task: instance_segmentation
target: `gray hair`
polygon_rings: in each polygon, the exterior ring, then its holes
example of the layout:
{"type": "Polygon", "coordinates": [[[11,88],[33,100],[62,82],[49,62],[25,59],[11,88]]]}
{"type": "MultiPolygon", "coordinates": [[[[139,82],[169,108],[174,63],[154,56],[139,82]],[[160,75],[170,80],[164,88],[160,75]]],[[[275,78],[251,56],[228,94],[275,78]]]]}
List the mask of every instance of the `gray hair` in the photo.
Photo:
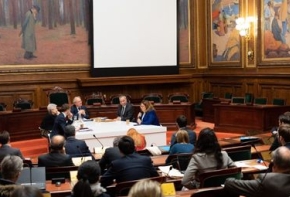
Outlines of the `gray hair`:
{"type": "Polygon", "coordinates": [[[119,142],[122,137],[123,136],[117,136],[116,138],[115,136],[113,143],[113,147],[118,147],[119,142]]]}
{"type": "Polygon", "coordinates": [[[47,105],[47,111],[49,112],[53,109],[57,108],[57,105],[53,103],[51,103],[47,105]]]}
{"type": "Polygon", "coordinates": [[[19,172],[21,172],[23,168],[23,160],[18,156],[13,155],[9,155],[5,157],[4,158],[1,163],[1,173],[4,179],[10,180],[13,179],[18,176],[19,172]]]}
{"type": "Polygon", "coordinates": [[[73,103],[75,103],[77,99],[80,99],[81,101],[81,97],[80,96],[76,96],[75,98],[74,96],[73,103]]]}

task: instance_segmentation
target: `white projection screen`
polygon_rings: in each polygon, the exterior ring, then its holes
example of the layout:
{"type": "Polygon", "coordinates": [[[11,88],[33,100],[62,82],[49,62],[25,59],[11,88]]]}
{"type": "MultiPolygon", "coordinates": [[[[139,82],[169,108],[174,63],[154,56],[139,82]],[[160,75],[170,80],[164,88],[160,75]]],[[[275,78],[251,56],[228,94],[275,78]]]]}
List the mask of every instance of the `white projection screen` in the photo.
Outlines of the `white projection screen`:
{"type": "Polygon", "coordinates": [[[177,4],[177,0],[93,0],[93,36],[92,59],[92,76],[96,77],[115,76],[154,75],[178,74],[178,53],[177,4]]]}

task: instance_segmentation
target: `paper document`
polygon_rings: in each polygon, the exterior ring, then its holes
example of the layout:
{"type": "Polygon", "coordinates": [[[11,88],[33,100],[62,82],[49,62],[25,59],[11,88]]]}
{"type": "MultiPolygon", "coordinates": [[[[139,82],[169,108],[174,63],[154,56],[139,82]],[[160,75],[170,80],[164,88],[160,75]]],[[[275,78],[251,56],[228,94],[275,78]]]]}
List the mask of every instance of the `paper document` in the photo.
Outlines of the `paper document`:
{"type": "Polygon", "coordinates": [[[184,175],[178,170],[174,168],[171,167],[173,166],[159,166],[158,168],[162,173],[163,176],[176,177],[183,177],[184,175]],[[170,169],[171,168],[173,169],[170,169]]]}
{"type": "Polygon", "coordinates": [[[83,157],[73,157],[72,160],[75,166],[79,166],[84,162],[90,160],[92,160],[92,157],[90,156],[87,156],[83,157]]]}

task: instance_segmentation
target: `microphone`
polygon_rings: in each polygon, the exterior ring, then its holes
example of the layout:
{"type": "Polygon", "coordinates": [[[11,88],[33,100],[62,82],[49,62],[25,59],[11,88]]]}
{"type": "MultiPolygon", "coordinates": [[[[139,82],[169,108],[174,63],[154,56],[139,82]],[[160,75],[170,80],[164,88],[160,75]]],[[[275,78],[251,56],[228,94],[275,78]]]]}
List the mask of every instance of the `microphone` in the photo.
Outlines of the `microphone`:
{"type": "Polygon", "coordinates": [[[81,155],[81,164],[83,162],[84,156],[79,146],[77,146],[77,148],[79,151],[81,155]]]}
{"type": "Polygon", "coordinates": [[[272,135],[268,138],[268,140],[272,138],[274,138],[278,135],[278,131],[272,131],[272,135]]]}
{"type": "Polygon", "coordinates": [[[258,157],[258,163],[263,163],[266,167],[270,167],[268,166],[267,165],[263,159],[262,155],[261,154],[256,148],[255,144],[253,143],[251,143],[251,145],[255,150],[256,153],[258,157]]]}
{"type": "Polygon", "coordinates": [[[101,142],[95,135],[94,133],[93,136],[101,145],[103,151],[104,146],[101,142]]]}

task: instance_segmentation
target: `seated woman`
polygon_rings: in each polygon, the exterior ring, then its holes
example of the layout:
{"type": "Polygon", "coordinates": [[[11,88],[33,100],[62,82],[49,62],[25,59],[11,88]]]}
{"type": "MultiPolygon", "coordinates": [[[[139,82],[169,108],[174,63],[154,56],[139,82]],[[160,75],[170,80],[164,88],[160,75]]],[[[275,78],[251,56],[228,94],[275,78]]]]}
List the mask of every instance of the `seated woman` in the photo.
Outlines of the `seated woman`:
{"type": "Polygon", "coordinates": [[[132,128],[130,128],[127,132],[127,136],[129,136],[134,140],[136,151],[141,150],[142,150],[146,147],[146,143],[145,136],[139,133],[139,131],[138,133],[136,129],[132,128]]]}
{"type": "Polygon", "coordinates": [[[182,183],[186,188],[190,189],[199,188],[199,177],[198,179],[199,174],[204,172],[232,167],[236,167],[235,163],[231,159],[225,151],[221,151],[221,148],[219,144],[216,136],[213,130],[209,128],[206,128],[201,130],[198,137],[194,151],[194,153],[186,170],[183,178],[182,183]]]}
{"type": "Polygon", "coordinates": [[[129,197],[162,197],[162,192],[161,188],[160,183],[148,179],[144,179],[139,181],[130,189],[128,196],[129,197]]]}
{"type": "Polygon", "coordinates": [[[101,185],[99,181],[99,178],[101,171],[98,163],[92,160],[90,160],[81,164],[78,169],[77,177],[78,181],[74,186],[72,190],[72,194],[71,197],[110,197],[108,194],[104,193],[106,190],[105,188],[101,187],[101,185]]]}
{"type": "Polygon", "coordinates": [[[170,149],[168,158],[166,160],[166,164],[169,164],[171,162],[170,159],[170,155],[181,153],[193,153],[194,147],[193,145],[189,143],[189,136],[186,130],[180,130],[176,133],[176,137],[177,143],[174,144],[170,149]]]}
{"type": "Polygon", "coordinates": [[[137,117],[137,122],[138,124],[149,125],[155,125],[159,126],[160,125],[159,122],[157,115],[153,106],[149,101],[145,100],[143,100],[140,105],[141,113],[140,111],[137,117]]]}

